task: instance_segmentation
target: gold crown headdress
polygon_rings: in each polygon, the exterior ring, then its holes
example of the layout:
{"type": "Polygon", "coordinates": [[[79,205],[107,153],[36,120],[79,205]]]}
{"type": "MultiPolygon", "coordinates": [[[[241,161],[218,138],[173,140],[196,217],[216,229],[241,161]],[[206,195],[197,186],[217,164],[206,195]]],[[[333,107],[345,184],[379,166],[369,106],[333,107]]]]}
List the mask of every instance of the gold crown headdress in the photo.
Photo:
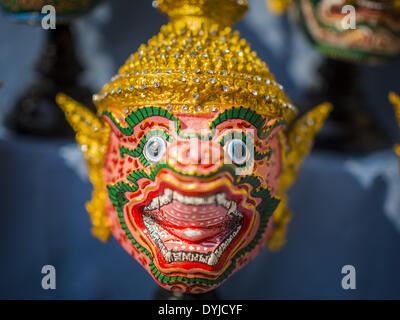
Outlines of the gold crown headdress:
{"type": "MultiPolygon", "coordinates": [[[[245,40],[241,39],[237,31],[232,31],[230,25],[242,17],[248,8],[247,0],[153,0],[153,5],[169,15],[171,23],[161,28],[161,32],[139,48],[138,52],[132,54],[118,72],[93,99],[100,114],[104,111],[128,113],[143,106],[162,106],[171,112],[200,115],[234,106],[244,106],[268,117],[280,117],[290,124],[287,130],[280,135],[283,140],[283,165],[280,180],[280,190],[282,201],[273,216],[275,228],[267,245],[272,249],[277,249],[284,243],[286,226],[290,218],[285,192],[294,181],[304,159],[310,151],[314,137],[319,131],[331,108],[330,104],[324,104],[312,110],[295,122],[297,111],[271,73],[265,62],[261,61],[245,40]]],[[[94,187],[92,200],[86,205],[93,224],[92,232],[100,239],[106,240],[110,234],[105,207],[106,193],[102,173],[110,130],[108,124],[75,101],[60,93],[56,100],[66,114],[67,119],[77,134],[76,138],[81,147],[89,168],[89,177],[94,187]]]]}
{"type": "Polygon", "coordinates": [[[261,114],[273,117],[282,117],[290,122],[296,116],[297,111],[270,72],[265,62],[261,61],[245,40],[240,38],[238,31],[232,31],[230,25],[242,17],[247,9],[247,1],[241,0],[158,0],[152,4],[169,15],[171,22],[161,28],[161,32],[150,40],[147,45],[143,44],[136,53],[132,54],[109,83],[104,86],[100,93],[94,96],[94,101],[100,112],[106,109],[116,109],[135,108],[146,105],[162,105],[173,112],[204,114],[217,109],[244,105],[261,114]]]}

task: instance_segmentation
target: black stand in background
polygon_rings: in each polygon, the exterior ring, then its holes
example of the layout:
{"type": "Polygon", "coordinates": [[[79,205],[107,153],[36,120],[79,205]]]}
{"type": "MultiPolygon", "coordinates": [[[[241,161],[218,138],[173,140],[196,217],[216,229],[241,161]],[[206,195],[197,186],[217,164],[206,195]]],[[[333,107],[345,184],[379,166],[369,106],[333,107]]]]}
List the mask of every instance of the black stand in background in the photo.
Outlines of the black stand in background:
{"type": "Polygon", "coordinates": [[[194,301],[211,300],[220,300],[219,296],[218,295],[215,290],[202,294],[188,294],[174,291],[170,291],[159,287],[155,293],[154,298],[154,300],[176,300],[191,301],[196,300],[194,301]]]}
{"type": "Polygon", "coordinates": [[[323,128],[316,138],[315,144],[315,148],[343,152],[350,152],[365,153],[389,147],[389,143],[385,133],[376,125],[372,115],[368,111],[367,103],[359,88],[360,83],[358,66],[355,64],[326,58],[320,67],[319,72],[321,79],[321,83],[319,87],[309,89],[301,106],[302,110],[306,110],[323,102],[331,102],[334,107],[323,128]]]}
{"type": "Polygon", "coordinates": [[[85,105],[94,110],[94,107],[91,101],[91,93],[89,89],[78,85],[78,76],[82,72],[82,68],[76,57],[73,39],[69,24],[62,25],[57,25],[56,29],[43,31],[48,33],[47,42],[37,67],[38,75],[33,85],[18,99],[16,104],[6,118],[6,126],[13,131],[22,134],[51,137],[69,136],[73,136],[73,131],[66,121],[63,113],[55,101],[55,97],[57,93],[61,92],[65,93],[85,105]]]}

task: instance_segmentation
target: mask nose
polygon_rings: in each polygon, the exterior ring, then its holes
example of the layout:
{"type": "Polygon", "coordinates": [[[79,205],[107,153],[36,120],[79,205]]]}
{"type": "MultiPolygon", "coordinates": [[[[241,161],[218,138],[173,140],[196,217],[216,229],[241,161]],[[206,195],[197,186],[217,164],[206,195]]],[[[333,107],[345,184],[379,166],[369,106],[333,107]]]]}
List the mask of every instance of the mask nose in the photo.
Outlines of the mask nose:
{"type": "Polygon", "coordinates": [[[222,149],[220,145],[207,140],[208,141],[197,139],[191,139],[188,141],[179,141],[173,145],[169,149],[169,158],[181,166],[185,166],[193,168],[195,167],[200,168],[209,168],[214,166],[218,166],[223,158],[222,149]]]}

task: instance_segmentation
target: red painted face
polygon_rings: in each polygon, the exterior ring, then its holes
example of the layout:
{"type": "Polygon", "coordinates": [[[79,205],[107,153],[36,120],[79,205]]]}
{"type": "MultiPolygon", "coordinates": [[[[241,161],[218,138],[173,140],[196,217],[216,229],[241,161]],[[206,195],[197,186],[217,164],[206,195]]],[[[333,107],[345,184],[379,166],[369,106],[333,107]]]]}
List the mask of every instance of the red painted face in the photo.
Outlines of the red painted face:
{"type": "Polygon", "coordinates": [[[197,116],[181,114],[172,114],[160,108],[146,107],[126,115],[108,113],[103,116],[112,128],[104,171],[104,177],[108,190],[109,198],[107,210],[114,235],[128,252],[140,262],[159,284],[169,289],[198,293],[213,289],[257,255],[268,235],[269,219],[279,202],[278,178],[281,171],[281,151],[278,131],[283,123],[278,119],[267,119],[246,108],[236,108],[219,111],[207,116],[197,116]]]}

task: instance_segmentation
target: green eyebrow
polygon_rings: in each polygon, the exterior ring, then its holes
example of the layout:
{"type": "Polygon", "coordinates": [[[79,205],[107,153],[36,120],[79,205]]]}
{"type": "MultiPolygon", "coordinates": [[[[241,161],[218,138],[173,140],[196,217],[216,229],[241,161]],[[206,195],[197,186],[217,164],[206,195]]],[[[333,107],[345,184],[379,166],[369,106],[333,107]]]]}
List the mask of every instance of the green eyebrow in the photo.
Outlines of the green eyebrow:
{"type": "Polygon", "coordinates": [[[270,125],[265,129],[264,128],[265,122],[266,124],[266,119],[264,118],[256,112],[250,109],[242,107],[237,108],[233,107],[230,109],[226,110],[222,113],[214,120],[210,123],[210,128],[212,131],[219,125],[228,120],[232,120],[237,119],[246,121],[252,125],[256,128],[258,137],[263,140],[270,135],[273,129],[280,125],[286,124],[286,121],[282,119],[277,119],[270,125]]]}
{"type": "Polygon", "coordinates": [[[280,125],[286,124],[286,121],[282,119],[277,119],[265,129],[264,128],[266,121],[267,120],[256,112],[250,109],[242,107],[236,108],[236,107],[226,110],[220,114],[211,122],[209,127],[211,131],[208,135],[204,136],[195,133],[187,134],[183,134],[181,131],[181,123],[178,118],[166,110],[160,107],[147,106],[136,110],[127,116],[125,118],[125,122],[129,125],[126,127],[122,126],[112,113],[108,111],[103,111],[102,115],[107,116],[124,136],[129,136],[133,134],[135,126],[147,118],[155,116],[159,116],[174,122],[176,127],[177,133],[184,138],[198,138],[204,140],[209,140],[214,136],[217,126],[228,120],[233,120],[237,119],[246,121],[256,128],[258,137],[263,140],[269,136],[274,128],[280,125]]]}
{"type": "Polygon", "coordinates": [[[101,115],[107,116],[114,124],[123,135],[128,136],[132,136],[135,126],[147,118],[155,116],[159,116],[164,118],[168,120],[174,121],[178,128],[180,127],[180,123],[178,118],[177,118],[172,114],[164,109],[159,107],[147,106],[149,107],[144,107],[136,110],[127,116],[125,117],[125,121],[128,125],[128,127],[123,127],[120,123],[111,112],[107,111],[103,111],[101,115]]]}

